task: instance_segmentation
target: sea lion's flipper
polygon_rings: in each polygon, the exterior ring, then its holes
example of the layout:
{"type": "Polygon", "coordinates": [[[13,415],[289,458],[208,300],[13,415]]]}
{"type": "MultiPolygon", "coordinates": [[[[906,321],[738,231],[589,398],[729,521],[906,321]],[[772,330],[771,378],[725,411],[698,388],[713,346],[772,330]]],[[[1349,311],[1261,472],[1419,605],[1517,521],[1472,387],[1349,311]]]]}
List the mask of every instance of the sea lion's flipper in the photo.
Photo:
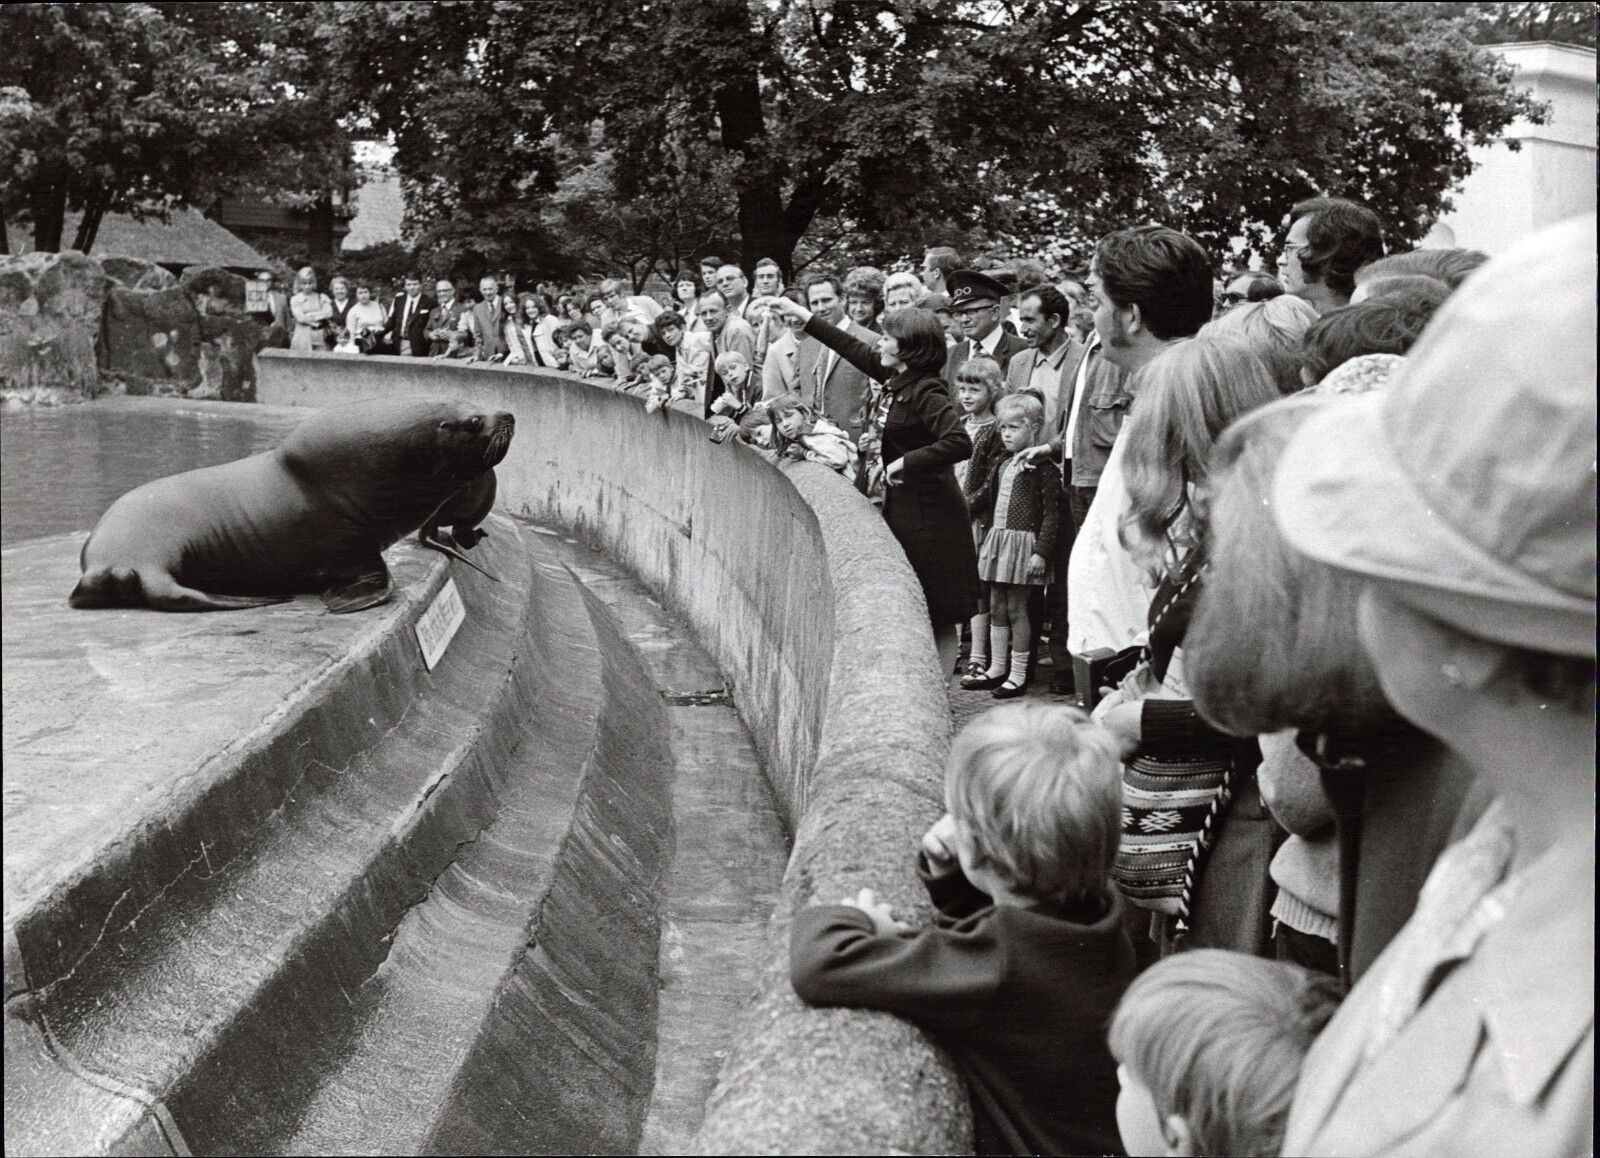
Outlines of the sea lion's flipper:
{"type": "Polygon", "coordinates": [[[492,581],[499,582],[498,578],[464,556],[454,543],[445,541],[436,529],[425,526],[418,531],[418,540],[421,544],[437,550],[461,562],[479,572],[492,581]]]}
{"type": "Polygon", "coordinates": [[[471,550],[479,542],[488,537],[488,532],[474,526],[464,526],[459,524],[451,528],[452,538],[462,550],[471,550]]]}
{"type": "Polygon", "coordinates": [[[323,592],[322,599],[329,612],[336,614],[351,613],[379,605],[388,601],[393,593],[388,568],[380,558],[376,563],[375,567],[357,576],[350,582],[323,592]]]}
{"type": "Polygon", "coordinates": [[[69,604],[76,608],[130,607],[147,606],[154,610],[173,612],[198,612],[246,609],[286,602],[291,596],[238,596],[211,594],[184,586],[165,571],[142,572],[128,567],[105,567],[84,574],[69,597],[69,604]]]}

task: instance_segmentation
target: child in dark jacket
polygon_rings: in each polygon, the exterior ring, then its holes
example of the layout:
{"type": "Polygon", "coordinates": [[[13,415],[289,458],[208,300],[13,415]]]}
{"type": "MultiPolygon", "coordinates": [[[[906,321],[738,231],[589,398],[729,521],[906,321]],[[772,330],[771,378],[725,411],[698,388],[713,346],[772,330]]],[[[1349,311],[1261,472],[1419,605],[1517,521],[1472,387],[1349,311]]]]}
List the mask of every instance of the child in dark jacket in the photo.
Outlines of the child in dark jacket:
{"type": "Polygon", "coordinates": [[[946,814],[923,837],[918,867],[940,916],[932,927],[914,930],[898,923],[867,889],[848,903],[802,909],[791,932],[791,980],[799,996],[811,1004],[860,1006],[896,1012],[928,1032],[953,1055],[970,1089],[978,1154],[1118,1154],[1116,1068],[1106,1043],[1106,1024],[1135,972],[1131,943],[1122,927],[1122,902],[1108,880],[1121,829],[1121,774],[1113,738],[1075,709],[1027,702],[991,710],[968,725],[953,742],[946,773],[946,814]]]}
{"type": "MultiPolygon", "coordinates": [[[[975,548],[981,549],[989,530],[988,517],[974,508],[974,495],[988,480],[993,466],[1003,455],[994,406],[1004,396],[1005,382],[998,362],[984,354],[976,354],[961,365],[955,376],[955,393],[973,449],[970,459],[956,466],[956,472],[971,513],[975,548]]],[[[963,651],[967,659],[958,668],[959,672],[976,678],[984,675],[989,667],[990,649],[990,613],[988,584],[980,583],[979,610],[970,621],[963,651]]]]}
{"type": "Polygon", "coordinates": [[[1003,454],[994,462],[983,484],[969,491],[972,512],[990,516],[990,528],[979,552],[978,571],[980,579],[989,585],[991,658],[987,671],[964,676],[960,685],[966,689],[992,689],[995,699],[1009,699],[1025,694],[1032,644],[1029,604],[1030,589],[1051,582],[1048,560],[1053,559],[1058,531],[1060,480],[1054,471],[1019,454],[1041,441],[1044,407],[1037,394],[1026,392],[1001,397],[995,408],[1003,454]]]}

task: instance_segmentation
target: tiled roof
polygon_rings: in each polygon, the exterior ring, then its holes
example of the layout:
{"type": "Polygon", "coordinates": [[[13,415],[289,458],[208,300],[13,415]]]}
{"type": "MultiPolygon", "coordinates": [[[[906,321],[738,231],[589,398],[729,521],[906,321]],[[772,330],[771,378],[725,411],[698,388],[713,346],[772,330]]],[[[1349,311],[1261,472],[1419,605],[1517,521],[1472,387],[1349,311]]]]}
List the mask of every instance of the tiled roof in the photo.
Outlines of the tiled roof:
{"type": "MultiPolygon", "coordinates": [[[[264,270],[271,267],[268,258],[216,222],[192,209],[173,209],[166,223],[152,217],[140,222],[121,214],[106,214],[92,247],[92,256],[125,256],[163,264],[202,265],[264,270]]],[[[8,224],[8,236],[17,253],[32,250],[32,226],[8,224]]],[[[62,230],[63,246],[69,246],[77,230],[80,214],[68,213],[62,230]]]]}

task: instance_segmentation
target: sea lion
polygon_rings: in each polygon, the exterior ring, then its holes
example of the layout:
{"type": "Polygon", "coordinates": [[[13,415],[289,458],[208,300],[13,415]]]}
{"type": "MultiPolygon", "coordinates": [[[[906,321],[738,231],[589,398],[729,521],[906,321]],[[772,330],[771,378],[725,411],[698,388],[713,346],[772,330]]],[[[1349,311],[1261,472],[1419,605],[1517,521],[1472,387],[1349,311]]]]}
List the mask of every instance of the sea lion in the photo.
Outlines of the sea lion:
{"type": "Polygon", "coordinates": [[[79,555],[82,576],[68,599],[73,608],[144,606],[166,611],[228,610],[282,602],[298,594],[320,593],[333,612],[351,612],[379,604],[390,598],[390,578],[380,552],[412,531],[422,528],[424,541],[463,559],[437,536],[438,525],[451,524],[456,545],[470,548],[481,536],[475,525],[487,515],[496,494],[493,467],[504,458],[514,431],[514,417],[449,398],[408,397],[376,400],[319,411],[298,425],[276,449],[236,461],[154,480],[119,497],[99,520],[79,555]]]}

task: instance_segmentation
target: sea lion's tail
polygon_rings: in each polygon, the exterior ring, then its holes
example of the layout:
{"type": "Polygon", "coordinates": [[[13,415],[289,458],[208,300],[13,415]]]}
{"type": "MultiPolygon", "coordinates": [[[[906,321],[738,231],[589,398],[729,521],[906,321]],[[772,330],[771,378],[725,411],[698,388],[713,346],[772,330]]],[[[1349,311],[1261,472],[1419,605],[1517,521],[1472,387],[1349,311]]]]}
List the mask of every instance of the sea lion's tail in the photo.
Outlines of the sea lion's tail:
{"type": "Polygon", "coordinates": [[[234,610],[264,606],[288,601],[290,596],[249,596],[215,595],[182,586],[167,572],[153,572],[147,577],[132,567],[100,567],[84,573],[69,596],[69,606],[78,609],[97,609],[113,607],[147,607],[162,611],[192,612],[234,610]]]}
{"type": "Polygon", "coordinates": [[[129,568],[103,567],[84,572],[69,596],[69,606],[78,609],[88,609],[141,606],[145,604],[143,585],[137,572],[129,568]]]}

